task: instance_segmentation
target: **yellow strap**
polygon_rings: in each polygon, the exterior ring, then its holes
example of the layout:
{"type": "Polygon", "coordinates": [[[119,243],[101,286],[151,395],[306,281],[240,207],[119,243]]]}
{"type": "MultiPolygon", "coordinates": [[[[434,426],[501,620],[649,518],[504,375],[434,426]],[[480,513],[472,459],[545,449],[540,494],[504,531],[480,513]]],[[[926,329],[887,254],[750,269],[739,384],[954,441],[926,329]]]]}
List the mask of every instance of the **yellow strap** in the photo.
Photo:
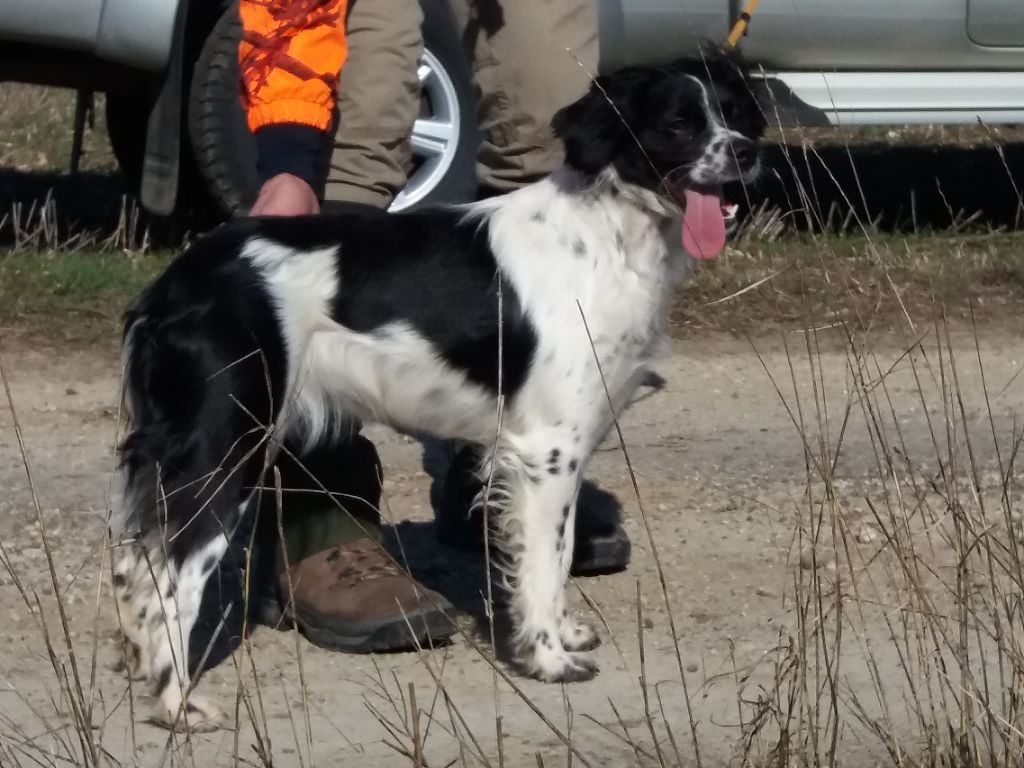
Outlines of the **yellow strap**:
{"type": "Polygon", "coordinates": [[[748,0],[738,19],[733,26],[727,38],[725,46],[727,50],[735,47],[748,28],[750,20],[759,3],[760,0],[748,0]]]}

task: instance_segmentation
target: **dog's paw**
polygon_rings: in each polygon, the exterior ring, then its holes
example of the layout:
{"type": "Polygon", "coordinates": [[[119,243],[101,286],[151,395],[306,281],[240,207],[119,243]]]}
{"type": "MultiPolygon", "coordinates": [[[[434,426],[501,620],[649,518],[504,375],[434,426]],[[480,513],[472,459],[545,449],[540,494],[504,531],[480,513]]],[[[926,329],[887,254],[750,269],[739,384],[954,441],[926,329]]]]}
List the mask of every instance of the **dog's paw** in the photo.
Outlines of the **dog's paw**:
{"type": "Polygon", "coordinates": [[[183,711],[180,705],[174,706],[169,706],[161,700],[149,721],[163,728],[177,732],[185,732],[202,733],[211,732],[226,727],[227,719],[210,701],[200,696],[189,695],[183,711]]]}
{"type": "Polygon", "coordinates": [[[571,652],[561,647],[538,646],[534,650],[527,666],[532,676],[544,682],[557,683],[567,683],[580,682],[592,679],[598,673],[598,665],[589,654],[571,652]]]}
{"type": "Polygon", "coordinates": [[[133,657],[128,657],[125,664],[125,669],[130,679],[134,682],[142,682],[150,680],[152,678],[150,665],[147,658],[141,655],[133,657]]]}
{"type": "Polygon", "coordinates": [[[589,651],[598,647],[601,643],[601,639],[596,629],[589,623],[578,622],[571,619],[564,619],[559,628],[559,634],[563,647],[570,652],[589,651]]]}
{"type": "Polygon", "coordinates": [[[131,680],[136,682],[148,680],[151,675],[148,653],[140,646],[123,636],[120,641],[120,651],[110,665],[111,672],[126,673],[131,680]]]}
{"type": "Polygon", "coordinates": [[[555,683],[572,683],[588,681],[594,678],[598,672],[598,665],[589,654],[564,651],[559,657],[547,660],[542,664],[537,665],[535,676],[544,682],[555,683]]]}

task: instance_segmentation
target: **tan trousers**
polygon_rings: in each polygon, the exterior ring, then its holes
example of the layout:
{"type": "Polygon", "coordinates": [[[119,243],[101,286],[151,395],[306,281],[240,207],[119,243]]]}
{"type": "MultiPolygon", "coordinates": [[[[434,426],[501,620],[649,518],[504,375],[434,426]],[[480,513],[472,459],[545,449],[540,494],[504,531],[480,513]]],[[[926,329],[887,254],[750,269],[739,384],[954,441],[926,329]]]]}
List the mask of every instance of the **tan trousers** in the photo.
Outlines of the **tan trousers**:
{"type": "MultiPolygon", "coordinates": [[[[555,112],[584,93],[598,64],[597,14],[596,0],[449,0],[470,61],[478,99],[478,123],[483,133],[477,172],[480,185],[505,192],[538,180],[560,164],[563,150],[551,133],[549,123],[555,112]]],[[[422,49],[421,14],[418,0],[354,0],[350,7],[348,26],[349,58],[342,73],[339,90],[339,123],[325,198],[387,206],[404,184],[411,157],[409,135],[420,105],[416,67],[422,49]]]]}

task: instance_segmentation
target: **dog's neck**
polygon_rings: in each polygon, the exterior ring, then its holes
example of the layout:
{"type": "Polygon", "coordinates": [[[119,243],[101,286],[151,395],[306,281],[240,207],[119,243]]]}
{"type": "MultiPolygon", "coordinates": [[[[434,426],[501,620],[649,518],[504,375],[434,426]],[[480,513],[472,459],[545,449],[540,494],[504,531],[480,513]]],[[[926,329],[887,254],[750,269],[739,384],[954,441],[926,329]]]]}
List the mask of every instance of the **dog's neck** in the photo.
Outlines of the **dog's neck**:
{"type": "Polygon", "coordinates": [[[487,219],[490,223],[492,245],[511,260],[523,259],[524,249],[544,254],[545,260],[560,252],[569,258],[578,280],[587,280],[586,273],[622,269],[635,273],[647,284],[666,290],[687,274],[692,261],[682,250],[679,236],[681,211],[669,200],[649,190],[627,182],[611,167],[594,176],[582,173],[564,164],[541,181],[507,194],[480,201],[463,208],[467,219],[487,219]],[[576,254],[575,244],[582,244],[576,254]]]}
{"type": "Polygon", "coordinates": [[[667,220],[679,219],[680,213],[678,207],[670,203],[662,196],[641,186],[625,181],[613,167],[608,167],[591,182],[590,190],[592,194],[614,198],[621,198],[622,203],[635,209],[652,218],[659,226],[667,220]]]}
{"type": "Polygon", "coordinates": [[[641,186],[625,181],[613,167],[608,167],[595,177],[585,175],[568,166],[562,166],[548,178],[566,194],[581,199],[585,207],[594,207],[610,222],[616,222],[616,230],[624,235],[618,249],[632,267],[643,269],[667,264],[670,281],[686,270],[679,270],[692,261],[681,248],[678,235],[682,213],[678,207],[663,196],[641,186]],[[652,247],[655,241],[665,249],[652,247]]]}
{"type": "Polygon", "coordinates": [[[546,181],[551,182],[560,192],[588,201],[604,198],[614,201],[616,205],[622,205],[633,208],[660,223],[667,219],[676,219],[681,215],[678,207],[666,201],[664,197],[641,186],[625,181],[613,166],[609,166],[595,176],[583,173],[567,165],[563,165],[550,174],[546,181]]]}
{"type": "Polygon", "coordinates": [[[677,243],[673,244],[672,230],[677,230],[681,213],[677,206],[651,191],[623,180],[614,168],[610,167],[595,176],[582,173],[567,165],[563,165],[539,182],[511,193],[477,203],[469,208],[477,214],[497,215],[506,221],[548,219],[555,229],[567,230],[585,228],[596,234],[601,232],[610,246],[604,253],[618,255],[632,268],[644,272],[662,267],[667,256],[672,262],[682,253],[677,243]]]}

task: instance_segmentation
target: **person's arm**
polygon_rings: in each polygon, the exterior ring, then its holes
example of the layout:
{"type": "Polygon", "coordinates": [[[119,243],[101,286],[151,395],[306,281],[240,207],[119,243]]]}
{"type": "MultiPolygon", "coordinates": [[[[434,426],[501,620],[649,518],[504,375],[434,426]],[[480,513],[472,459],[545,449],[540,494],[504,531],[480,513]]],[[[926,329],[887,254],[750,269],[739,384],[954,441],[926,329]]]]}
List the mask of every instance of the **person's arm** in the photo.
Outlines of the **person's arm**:
{"type": "Polygon", "coordinates": [[[240,9],[243,31],[239,59],[248,124],[256,136],[261,190],[251,213],[255,215],[293,215],[318,212],[331,140],[338,76],[346,58],[345,19],[348,0],[241,0],[240,9]]]}

